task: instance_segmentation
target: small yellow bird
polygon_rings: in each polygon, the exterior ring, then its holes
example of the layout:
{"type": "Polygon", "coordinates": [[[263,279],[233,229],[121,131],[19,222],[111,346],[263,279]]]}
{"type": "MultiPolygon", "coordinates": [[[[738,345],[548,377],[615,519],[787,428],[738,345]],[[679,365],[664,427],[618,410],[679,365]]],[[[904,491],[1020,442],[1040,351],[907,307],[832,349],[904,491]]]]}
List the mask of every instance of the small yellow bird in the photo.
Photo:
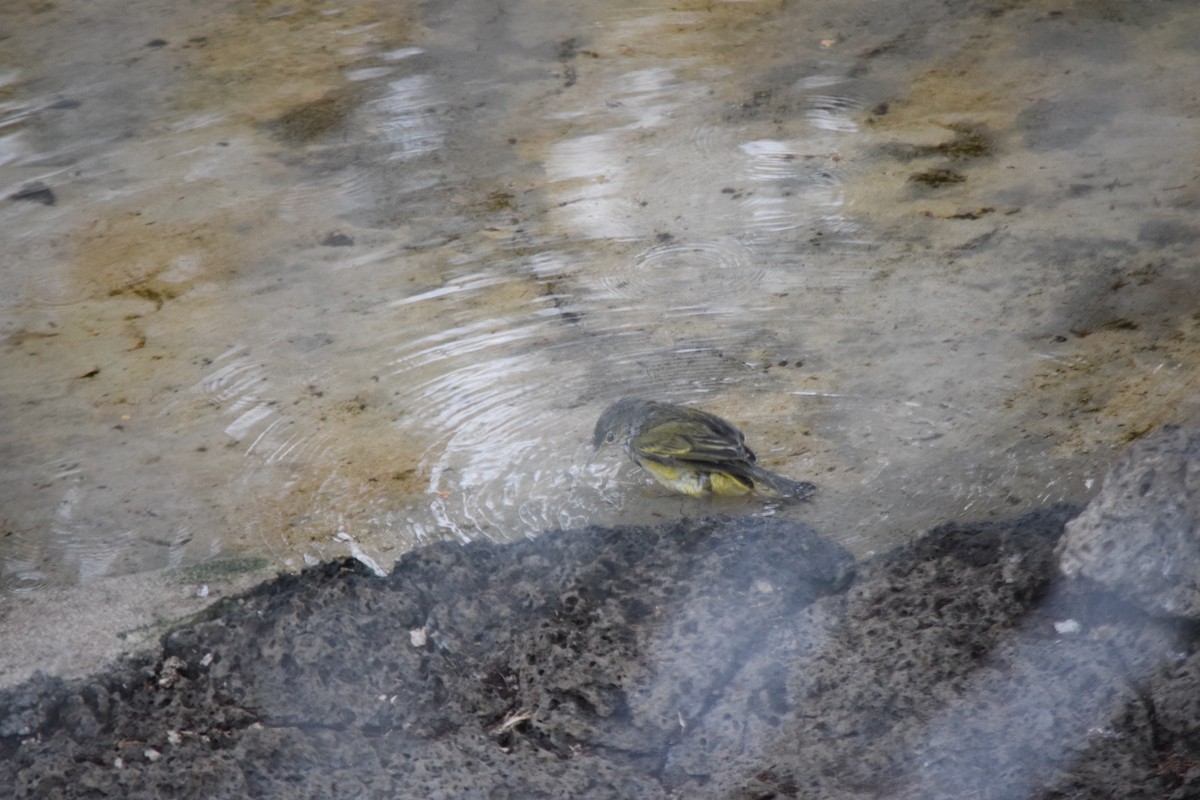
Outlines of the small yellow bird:
{"type": "Polygon", "coordinates": [[[702,410],[637,398],[624,398],[612,404],[600,417],[595,426],[593,442],[597,450],[607,444],[622,444],[632,460],[647,471],[661,484],[675,491],[694,497],[709,495],[744,495],[752,492],[804,501],[816,490],[809,482],[797,482],[757,466],[755,453],[746,446],[743,433],[729,422],[702,410]]]}

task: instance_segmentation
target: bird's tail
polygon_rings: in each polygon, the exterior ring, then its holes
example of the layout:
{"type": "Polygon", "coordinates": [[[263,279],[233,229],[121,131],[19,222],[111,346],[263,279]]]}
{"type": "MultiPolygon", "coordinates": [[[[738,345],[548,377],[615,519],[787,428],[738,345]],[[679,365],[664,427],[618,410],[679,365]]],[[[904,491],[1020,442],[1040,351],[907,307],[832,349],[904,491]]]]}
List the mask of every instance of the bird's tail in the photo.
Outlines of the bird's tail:
{"type": "Polygon", "coordinates": [[[746,474],[754,481],[755,490],[768,495],[773,494],[788,499],[798,501],[807,500],[816,491],[816,486],[809,482],[795,481],[762,468],[756,465],[750,464],[746,474]]]}

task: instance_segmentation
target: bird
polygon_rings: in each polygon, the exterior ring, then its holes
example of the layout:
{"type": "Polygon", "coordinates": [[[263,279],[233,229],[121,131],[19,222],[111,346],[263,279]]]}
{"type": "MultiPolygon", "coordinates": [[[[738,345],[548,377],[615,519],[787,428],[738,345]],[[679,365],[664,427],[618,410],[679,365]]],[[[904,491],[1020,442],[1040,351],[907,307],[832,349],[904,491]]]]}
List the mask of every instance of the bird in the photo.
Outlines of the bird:
{"type": "Polygon", "coordinates": [[[744,434],[731,423],[711,413],[696,408],[626,396],[611,404],[599,417],[593,433],[593,444],[596,451],[609,444],[622,445],[631,459],[667,488],[692,497],[757,494],[794,500],[807,500],[816,489],[814,484],[790,479],[757,466],[755,453],[745,443],[744,434]]]}

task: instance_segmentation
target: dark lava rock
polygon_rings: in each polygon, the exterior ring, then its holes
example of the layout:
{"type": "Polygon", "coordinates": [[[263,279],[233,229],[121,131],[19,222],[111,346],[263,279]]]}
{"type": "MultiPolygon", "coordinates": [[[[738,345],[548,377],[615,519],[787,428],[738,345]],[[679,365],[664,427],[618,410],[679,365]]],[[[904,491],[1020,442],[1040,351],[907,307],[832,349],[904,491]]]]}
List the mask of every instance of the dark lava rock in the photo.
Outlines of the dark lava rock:
{"type": "Polygon", "coordinates": [[[438,544],[408,555],[383,579],[347,560],[278,578],[164,637],[160,653],[124,663],[82,681],[42,677],[0,694],[0,780],[16,797],[725,798],[1180,798],[1200,796],[1200,661],[1196,630],[1182,621],[1150,616],[1088,582],[1066,581],[1057,572],[1053,549],[1073,508],[1054,508],[1001,523],[948,526],[855,568],[847,552],[798,524],[757,518],[681,521],[650,529],[579,529],[507,546],[438,544]]]}
{"type": "Polygon", "coordinates": [[[1086,577],[1123,596],[1153,614],[1177,615],[1200,621],[1200,431],[1168,426],[1130,446],[1106,475],[1102,489],[1079,517],[1070,523],[1059,547],[1061,569],[1070,577],[1086,577]]]}

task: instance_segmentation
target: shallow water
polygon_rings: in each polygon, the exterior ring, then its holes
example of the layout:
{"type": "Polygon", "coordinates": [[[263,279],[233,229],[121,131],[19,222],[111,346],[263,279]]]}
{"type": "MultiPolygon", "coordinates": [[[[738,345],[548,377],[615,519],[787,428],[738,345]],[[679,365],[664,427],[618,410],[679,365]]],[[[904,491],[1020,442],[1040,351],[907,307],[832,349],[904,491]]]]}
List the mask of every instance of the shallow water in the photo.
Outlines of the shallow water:
{"type": "Polygon", "coordinates": [[[70,1],[2,12],[11,31],[0,72],[0,207],[5,243],[0,282],[2,589],[11,599],[107,578],[238,557],[262,557],[284,569],[350,553],[382,569],[411,547],[439,538],[511,540],[554,527],[720,512],[783,515],[807,521],[862,555],[889,546],[947,518],[986,518],[1091,494],[1116,450],[1158,425],[1200,419],[1197,136],[1200,11],[1186,3],[763,3],[231,3],[220,6],[70,1]],[[615,452],[591,458],[591,425],[609,401],[630,393],[703,406],[739,424],[767,467],[820,485],[814,503],[788,507],[757,500],[698,501],[665,495],[615,452]]]}

